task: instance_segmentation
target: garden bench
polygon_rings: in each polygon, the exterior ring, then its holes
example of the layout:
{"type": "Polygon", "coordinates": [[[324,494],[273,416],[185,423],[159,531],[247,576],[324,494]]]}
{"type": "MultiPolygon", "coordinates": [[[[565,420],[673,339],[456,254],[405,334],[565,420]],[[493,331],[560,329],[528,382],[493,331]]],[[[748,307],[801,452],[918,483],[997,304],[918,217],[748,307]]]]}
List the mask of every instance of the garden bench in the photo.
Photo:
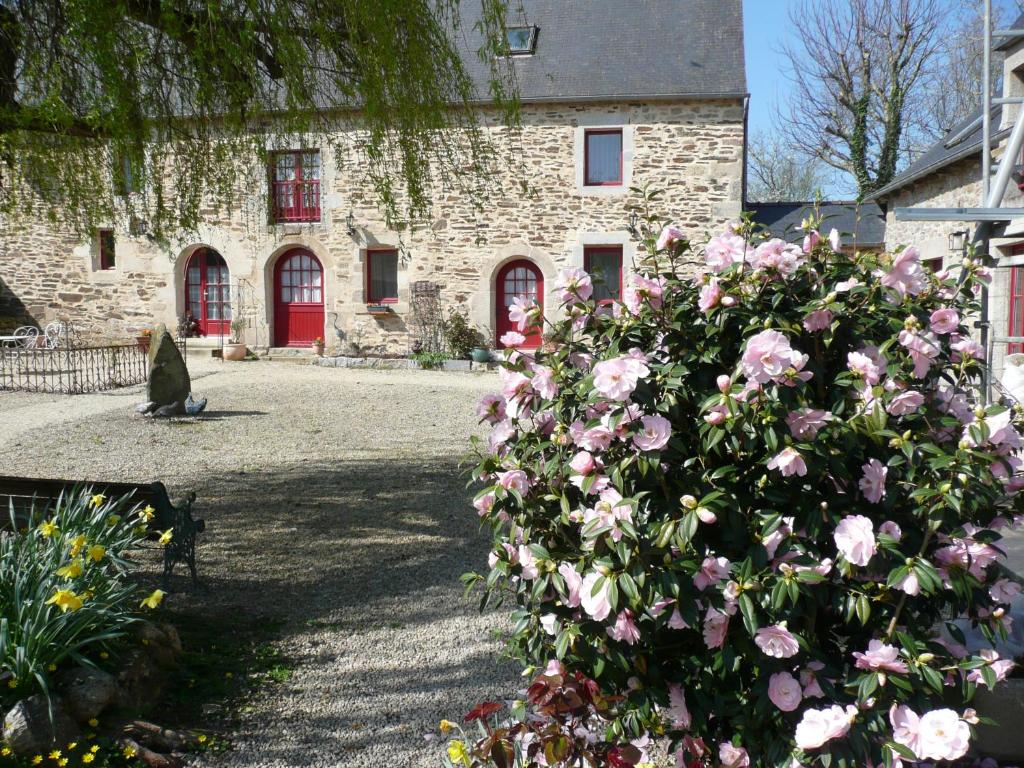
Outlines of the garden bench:
{"type": "MultiPolygon", "coordinates": [[[[176,506],[172,503],[166,488],[161,482],[143,484],[111,482],[74,481],[59,479],[32,478],[0,475],[0,508],[14,510],[15,519],[28,515],[34,504],[44,503],[47,510],[63,495],[71,494],[84,487],[89,487],[92,492],[111,498],[129,497],[131,502],[152,507],[155,515],[148,525],[151,533],[171,528],[173,532],[171,542],[164,547],[164,560],[163,579],[166,587],[176,563],[185,563],[189,569],[194,584],[198,584],[195,557],[196,536],[205,530],[205,520],[192,518],[192,506],[196,498],[195,493],[190,493],[184,503],[176,506]]],[[[6,520],[6,516],[0,516],[0,520],[6,520]]]]}

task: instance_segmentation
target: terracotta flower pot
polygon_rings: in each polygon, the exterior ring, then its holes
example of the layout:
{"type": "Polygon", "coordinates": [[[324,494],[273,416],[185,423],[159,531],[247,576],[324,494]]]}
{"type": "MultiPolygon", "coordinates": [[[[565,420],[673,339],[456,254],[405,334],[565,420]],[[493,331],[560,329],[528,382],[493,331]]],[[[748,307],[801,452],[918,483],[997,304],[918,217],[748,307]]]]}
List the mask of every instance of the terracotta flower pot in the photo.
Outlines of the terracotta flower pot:
{"type": "Polygon", "coordinates": [[[140,335],[136,337],[136,342],[139,349],[144,353],[148,353],[151,341],[151,335],[140,335]]]}
{"type": "Polygon", "coordinates": [[[317,344],[313,343],[315,344],[311,344],[311,349],[316,356],[323,356],[324,350],[324,344],[317,344]]]}
{"type": "Polygon", "coordinates": [[[247,349],[245,343],[235,342],[226,342],[223,347],[223,360],[239,361],[245,359],[247,353],[247,349]]]}

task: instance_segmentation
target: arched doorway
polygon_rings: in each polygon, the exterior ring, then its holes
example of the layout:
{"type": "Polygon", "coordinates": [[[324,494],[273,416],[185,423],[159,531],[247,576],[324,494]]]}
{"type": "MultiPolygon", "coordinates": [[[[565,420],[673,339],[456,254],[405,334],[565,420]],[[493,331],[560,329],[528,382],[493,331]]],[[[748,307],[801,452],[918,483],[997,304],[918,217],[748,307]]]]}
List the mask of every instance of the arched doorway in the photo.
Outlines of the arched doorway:
{"type": "Polygon", "coordinates": [[[294,249],[283,254],[276,262],[274,276],[274,327],[275,347],[308,346],[315,338],[323,336],[324,326],[323,268],[318,259],[306,249],[294,249]]]}
{"type": "Polygon", "coordinates": [[[196,250],[188,260],[185,273],[185,288],[186,308],[198,325],[200,336],[229,335],[231,318],[229,270],[222,256],[215,249],[202,247],[196,250]]]}
{"type": "MultiPolygon", "coordinates": [[[[543,276],[538,267],[531,260],[519,259],[503,266],[498,273],[496,283],[496,334],[499,348],[503,346],[500,341],[501,336],[510,331],[518,331],[517,327],[509,318],[508,310],[516,297],[533,300],[540,306],[543,314],[543,276]]],[[[520,346],[526,348],[538,348],[542,341],[541,323],[523,332],[527,342],[520,346]]]]}

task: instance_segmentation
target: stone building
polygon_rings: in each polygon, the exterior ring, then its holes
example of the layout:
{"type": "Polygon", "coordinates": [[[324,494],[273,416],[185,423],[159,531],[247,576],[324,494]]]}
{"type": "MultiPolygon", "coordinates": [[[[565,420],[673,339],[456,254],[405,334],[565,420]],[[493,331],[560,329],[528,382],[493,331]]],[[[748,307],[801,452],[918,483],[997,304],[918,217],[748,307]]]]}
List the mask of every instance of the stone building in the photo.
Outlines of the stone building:
{"type": "MultiPolygon", "coordinates": [[[[511,59],[521,93],[521,169],[500,184],[508,191],[479,219],[468,202],[438,188],[430,221],[410,232],[390,231],[349,156],[334,156],[327,146],[296,145],[274,155],[268,172],[257,174],[230,217],[207,217],[197,232],[165,249],[119,228],[102,229],[87,243],[41,222],[22,229],[0,229],[0,322],[67,320],[96,335],[123,338],[159,321],[172,326],[189,312],[203,335],[219,338],[230,333],[231,318],[244,320],[244,340],[253,347],[306,347],[319,335],[334,350],[405,354],[416,337],[416,297],[435,289],[441,309],[461,308],[494,346],[507,325],[506,307],[515,295],[535,295],[549,315],[557,310],[553,287],[559,268],[574,265],[604,272],[609,294],[618,294],[638,248],[629,230],[631,186],[663,189],[662,209],[694,237],[705,237],[737,218],[742,208],[746,89],[740,0],[645,0],[642,12],[619,0],[524,0],[525,26],[510,28],[511,59]],[[525,174],[536,194],[520,197],[520,174],[525,174]]],[[[469,66],[483,76],[483,65],[470,59],[469,66]]]]}
{"type": "MultiPolygon", "coordinates": [[[[921,252],[923,262],[932,269],[956,267],[966,252],[966,245],[974,239],[978,223],[966,221],[909,222],[896,219],[895,209],[907,207],[934,208],[983,207],[981,186],[982,142],[981,109],[953,129],[873,197],[886,211],[885,244],[890,250],[901,245],[915,245],[921,252]]],[[[1011,344],[998,339],[1024,336],[1024,219],[1014,219],[993,226],[989,247],[993,276],[988,297],[991,338],[990,356],[997,377],[1002,375],[1006,354],[1024,351],[1024,344],[1011,344]]],[[[1006,97],[1024,97],[1024,36],[1005,40],[997,47],[1004,55],[1003,90],[1006,97]]],[[[996,105],[992,110],[993,170],[1005,149],[1006,143],[1021,108],[1020,104],[996,105]]],[[[1024,208],[1024,177],[1018,158],[1018,166],[1008,188],[1001,207],[1024,208]]],[[[1018,29],[1024,24],[1023,15],[1011,28],[1018,29]]]]}

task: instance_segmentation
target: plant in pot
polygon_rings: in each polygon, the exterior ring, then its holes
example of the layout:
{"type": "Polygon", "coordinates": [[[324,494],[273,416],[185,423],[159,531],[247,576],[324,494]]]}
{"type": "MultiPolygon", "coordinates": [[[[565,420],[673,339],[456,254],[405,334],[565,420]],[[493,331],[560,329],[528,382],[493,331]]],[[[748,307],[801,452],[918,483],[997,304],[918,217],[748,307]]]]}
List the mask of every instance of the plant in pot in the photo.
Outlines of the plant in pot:
{"type": "Polygon", "coordinates": [[[315,355],[319,357],[324,355],[324,341],[322,337],[318,336],[312,341],[311,345],[311,349],[315,355]]]}
{"type": "Polygon", "coordinates": [[[139,349],[144,353],[148,353],[150,345],[152,332],[150,329],[146,328],[141,331],[136,337],[136,342],[139,349]]]}
{"type": "Polygon", "coordinates": [[[225,360],[239,361],[245,358],[247,351],[246,345],[242,340],[242,335],[247,325],[246,321],[242,318],[237,318],[231,322],[230,327],[232,333],[229,341],[224,344],[222,353],[225,360]]]}
{"type": "Polygon", "coordinates": [[[442,328],[447,349],[453,359],[466,359],[471,357],[477,361],[485,361],[490,359],[490,354],[482,335],[476,328],[470,325],[465,314],[457,309],[452,309],[442,324],[442,328]]]}

